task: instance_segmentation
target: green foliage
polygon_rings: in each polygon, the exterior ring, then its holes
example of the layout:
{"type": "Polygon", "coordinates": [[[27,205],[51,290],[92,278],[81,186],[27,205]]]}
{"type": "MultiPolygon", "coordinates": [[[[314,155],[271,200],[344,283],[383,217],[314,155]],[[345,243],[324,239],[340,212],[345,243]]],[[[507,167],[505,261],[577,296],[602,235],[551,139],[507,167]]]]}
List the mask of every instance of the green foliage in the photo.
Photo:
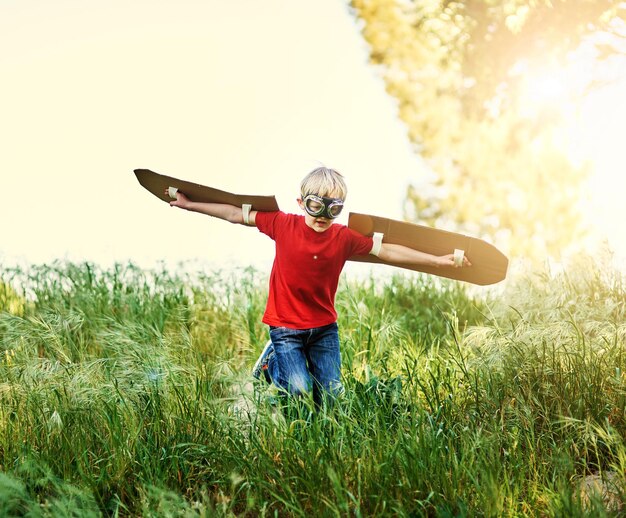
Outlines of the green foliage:
{"type": "Polygon", "coordinates": [[[25,299],[16,292],[10,285],[0,281],[0,311],[4,311],[16,315],[23,315],[25,304],[25,299]]]}
{"type": "Polygon", "coordinates": [[[459,284],[416,275],[345,283],[338,294],[346,395],[318,412],[307,399],[285,403],[263,384],[250,385],[249,371],[268,334],[260,324],[266,284],[253,270],[175,275],[165,271],[144,272],[129,264],[102,271],[89,264],[60,264],[2,273],[28,297],[23,316],[0,311],[0,516],[230,516],[235,515],[348,516],[556,516],[609,515],[623,511],[626,465],[626,357],[626,302],[623,276],[586,264],[565,273],[522,278],[492,299],[474,298],[459,284]],[[609,491],[608,497],[587,491],[589,475],[609,491]]]}
{"type": "MultiPolygon", "coordinates": [[[[524,98],[524,90],[535,74],[558,67],[585,37],[595,32],[623,28],[624,6],[616,0],[560,1],[556,2],[519,0],[458,2],[386,0],[352,0],[350,4],[356,17],[362,22],[363,36],[369,45],[372,62],[382,67],[387,90],[398,102],[399,116],[406,125],[410,139],[437,175],[433,187],[418,181],[409,187],[407,194],[406,218],[442,227],[454,227],[506,243],[511,237],[511,253],[543,258],[546,253],[556,254],[579,237],[585,231],[578,212],[582,181],[587,173],[586,165],[573,163],[558,144],[564,138],[558,130],[562,115],[555,101],[531,108],[524,98]]],[[[593,84],[591,75],[587,83],[571,94],[582,97],[593,84]]],[[[605,55],[615,51],[610,45],[603,45],[605,55]]]]}

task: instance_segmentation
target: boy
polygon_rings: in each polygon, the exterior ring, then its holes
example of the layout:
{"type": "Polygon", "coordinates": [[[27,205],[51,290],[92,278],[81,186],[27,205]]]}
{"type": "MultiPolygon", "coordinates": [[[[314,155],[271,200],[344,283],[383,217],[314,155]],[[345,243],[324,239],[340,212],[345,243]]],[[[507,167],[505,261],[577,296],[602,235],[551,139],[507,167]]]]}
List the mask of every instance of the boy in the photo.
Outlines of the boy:
{"type": "MultiPolygon", "coordinates": [[[[453,254],[438,257],[399,245],[375,242],[373,238],[364,236],[343,225],[332,223],[340,215],[347,193],[347,187],[343,178],[337,171],[320,166],[308,174],[301,183],[301,196],[296,200],[304,215],[253,211],[246,213],[239,207],[224,204],[191,202],[180,190],[170,205],[220,218],[233,223],[254,226],[275,241],[276,253],[270,278],[269,295],[263,321],[270,327],[270,339],[254,366],[253,375],[273,383],[285,393],[295,396],[306,394],[312,390],[315,403],[319,405],[325,395],[337,396],[343,389],[340,379],[340,356],[337,317],[334,301],[339,278],[346,260],[353,255],[373,254],[388,262],[405,265],[409,263],[442,267],[455,267],[453,254]]],[[[463,265],[470,266],[469,262],[464,257],[463,265]]]]}

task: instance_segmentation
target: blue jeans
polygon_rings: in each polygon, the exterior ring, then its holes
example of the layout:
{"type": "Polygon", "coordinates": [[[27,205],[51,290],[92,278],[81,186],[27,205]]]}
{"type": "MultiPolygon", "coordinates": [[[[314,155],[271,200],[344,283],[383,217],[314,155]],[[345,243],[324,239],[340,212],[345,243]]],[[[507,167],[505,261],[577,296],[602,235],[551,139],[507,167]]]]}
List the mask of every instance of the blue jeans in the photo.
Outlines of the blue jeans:
{"type": "Polygon", "coordinates": [[[323,327],[301,330],[270,326],[270,335],[274,354],[268,353],[268,373],[273,383],[288,394],[294,396],[299,396],[313,391],[314,402],[319,405],[326,396],[335,397],[343,392],[343,387],[340,380],[341,359],[340,355],[338,325],[334,323],[323,327]]]}

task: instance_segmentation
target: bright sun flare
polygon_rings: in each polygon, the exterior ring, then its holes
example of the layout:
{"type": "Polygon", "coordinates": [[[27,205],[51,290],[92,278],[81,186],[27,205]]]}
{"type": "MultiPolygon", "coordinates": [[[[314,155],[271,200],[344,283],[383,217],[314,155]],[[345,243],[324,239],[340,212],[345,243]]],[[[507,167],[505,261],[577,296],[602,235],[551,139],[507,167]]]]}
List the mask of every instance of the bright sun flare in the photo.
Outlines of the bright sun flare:
{"type": "Polygon", "coordinates": [[[565,67],[549,67],[539,72],[525,74],[526,83],[524,108],[531,114],[545,107],[558,111],[563,117],[563,148],[574,162],[589,164],[591,169],[585,192],[587,199],[580,204],[584,219],[592,228],[594,234],[585,247],[592,253],[601,241],[607,241],[618,261],[626,265],[626,172],[624,164],[626,127],[626,56],[622,55],[603,61],[598,61],[592,49],[583,47],[573,55],[565,67]],[[591,83],[594,87],[588,88],[591,83]]]}

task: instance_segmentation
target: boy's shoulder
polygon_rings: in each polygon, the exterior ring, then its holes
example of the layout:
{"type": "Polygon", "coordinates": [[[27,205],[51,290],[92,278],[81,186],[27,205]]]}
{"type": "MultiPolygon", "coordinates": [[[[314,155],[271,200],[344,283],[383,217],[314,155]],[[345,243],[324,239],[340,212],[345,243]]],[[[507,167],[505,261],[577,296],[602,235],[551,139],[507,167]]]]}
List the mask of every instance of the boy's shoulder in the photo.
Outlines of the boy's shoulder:
{"type": "Polygon", "coordinates": [[[271,238],[278,232],[282,232],[286,229],[290,228],[295,228],[299,219],[304,217],[299,215],[279,211],[263,212],[258,212],[255,217],[256,227],[263,233],[268,234],[271,238]]]}
{"type": "Polygon", "coordinates": [[[260,218],[265,221],[273,221],[277,220],[288,221],[296,221],[302,217],[303,220],[304,216],[291,213],[287,213],[280,210],[275,211],[260,211],[256,213],[256,218],[260,218]]]}

